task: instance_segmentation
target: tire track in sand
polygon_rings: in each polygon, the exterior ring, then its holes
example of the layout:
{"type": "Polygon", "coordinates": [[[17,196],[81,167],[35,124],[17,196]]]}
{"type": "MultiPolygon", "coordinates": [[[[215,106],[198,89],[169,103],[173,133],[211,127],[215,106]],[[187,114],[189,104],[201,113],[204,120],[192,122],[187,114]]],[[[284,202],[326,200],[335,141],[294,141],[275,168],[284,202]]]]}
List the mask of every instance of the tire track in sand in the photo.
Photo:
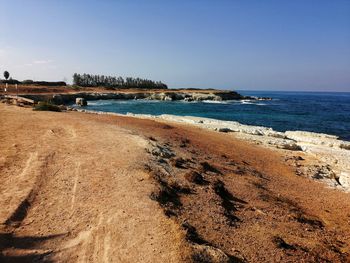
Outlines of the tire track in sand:
{"type": "Polygon", "coordinates": [[[78,162],[76,167],[75,172],[74,184],[72,190],[71,208],[71,210],[72,214],[74,211],[74,207],[76,196],[77,187],[78,183],[79,176],[81,164],[82,163],[78,162]]]}
{"type": "Polygon", "coordinates": [[[32,152],[30,153],[29,154],[29,158],[28,158],[22,171],[19,176],[20,178],[24,177],[33,166],[33,163],[36,158],[37,160],[38,152],[32,152]]]}

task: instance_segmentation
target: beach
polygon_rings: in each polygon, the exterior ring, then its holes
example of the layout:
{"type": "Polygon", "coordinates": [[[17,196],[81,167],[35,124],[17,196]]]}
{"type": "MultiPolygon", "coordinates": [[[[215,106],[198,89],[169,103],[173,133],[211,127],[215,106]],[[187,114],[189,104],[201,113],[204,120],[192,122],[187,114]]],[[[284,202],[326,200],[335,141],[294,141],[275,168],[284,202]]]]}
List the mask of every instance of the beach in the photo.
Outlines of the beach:
{"type": "Polygon", "coordinates": [[[0,78],[0,263],[273,263],[350,263],[350,1],[252,1],[58,1],[12,1],[1,1],[0,78]]]}
{"type": "MultiPolygon", "coordinates": [[[[1,222],[0,245],[2,262],[62,261],[67,262],[105,262],[109,261],[128,262],[230,262],[345,262],[349,261],[350,233],[350,197],[345,188],[330,183],[336,178],[313,178],[313,170],[301,169],[317,161],[327,162],[327,159],[315,160],[315,148],[325,146],[306,141],[301,146],[308,144],[309,150],[296,150],[277,147],[263,141],[266,136],[244,132],[233,132],[233,127],[201,119],[166,116],[127,116],[70,111],[64,112],[43,112],[1,103],[0,134],[1,139],[0,180],[0,218],[1,222]]],[[[333,150],[347,154],[348,150],[332,143],[333,150]]],[[[287,139],[270,136],[270,139],[287,139]]]]}

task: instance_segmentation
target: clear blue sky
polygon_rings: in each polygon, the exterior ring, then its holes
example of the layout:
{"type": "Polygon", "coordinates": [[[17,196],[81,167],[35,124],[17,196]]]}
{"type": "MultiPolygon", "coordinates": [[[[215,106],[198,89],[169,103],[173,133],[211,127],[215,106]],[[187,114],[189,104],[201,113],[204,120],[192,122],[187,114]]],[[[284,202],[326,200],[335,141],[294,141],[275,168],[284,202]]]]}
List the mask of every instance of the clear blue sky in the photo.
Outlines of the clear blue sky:
{"type": "Polygon", "coordinates": [[[142,77],[163,81],[171,87],[223,88],[228,89],[342,91],[350,91],[350,0],[278,0],[274,1],[250,0],[219,0],[215,1],[195,0],[124,1],[26,0],[0,0],[1,13],[0,18],[0,71],[7,70],[17,79],[56,80],[71,79],[73,72],[142,77]]]}

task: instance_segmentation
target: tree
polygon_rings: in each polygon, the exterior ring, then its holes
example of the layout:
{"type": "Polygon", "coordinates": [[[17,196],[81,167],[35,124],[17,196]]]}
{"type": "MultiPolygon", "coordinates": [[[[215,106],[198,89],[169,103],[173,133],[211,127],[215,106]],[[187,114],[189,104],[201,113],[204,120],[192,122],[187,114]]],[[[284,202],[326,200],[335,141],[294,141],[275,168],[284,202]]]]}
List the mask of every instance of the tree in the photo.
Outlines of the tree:
{"type": "Polygon", "coordinates": [[[90,87],[97,86],[117,88],[130,88],[149,89],[158,88],[163,89],[167,89],[167,85],[160,81],[156,81],[145,79],[140,78],[126,77],[125,80],[121,77],[109,76],[100,75],[86,74],[80,74],[74,73],[73,78],[73,84],[84,87],[90,87]]]}
{"type": "Polygon", "coordinates": [[[4,76],[7,81],[10,75],[8,71],[4,71],[4,76]]]}

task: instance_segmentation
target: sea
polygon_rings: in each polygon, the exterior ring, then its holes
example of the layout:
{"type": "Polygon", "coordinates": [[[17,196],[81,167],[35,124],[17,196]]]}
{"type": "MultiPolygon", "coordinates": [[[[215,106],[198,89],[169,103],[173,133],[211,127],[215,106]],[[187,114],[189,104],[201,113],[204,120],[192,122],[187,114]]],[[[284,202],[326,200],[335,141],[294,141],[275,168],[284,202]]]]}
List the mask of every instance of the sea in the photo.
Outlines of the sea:
{"type": "Polygon", "coordinates": [[[184,116],[193,116],[211,118],[220,120],[235,121],[249,125],[270,127],[277,131],[298,130],[329,134],[338,136],[344,140],[350,141],[350,92],[302,92],[268,91],[246,91],[240,90],[239,93],[243,95],[262,97],[269,97],[273,100],[259,101],[248,100],[238,101],[224,101],[220,102],[214,101],[190,102],[176,101],[134,100],[97,100],[88,102],[87,110],[121,113],[148,114],[155,115],[168,114],[184,116]]]}

